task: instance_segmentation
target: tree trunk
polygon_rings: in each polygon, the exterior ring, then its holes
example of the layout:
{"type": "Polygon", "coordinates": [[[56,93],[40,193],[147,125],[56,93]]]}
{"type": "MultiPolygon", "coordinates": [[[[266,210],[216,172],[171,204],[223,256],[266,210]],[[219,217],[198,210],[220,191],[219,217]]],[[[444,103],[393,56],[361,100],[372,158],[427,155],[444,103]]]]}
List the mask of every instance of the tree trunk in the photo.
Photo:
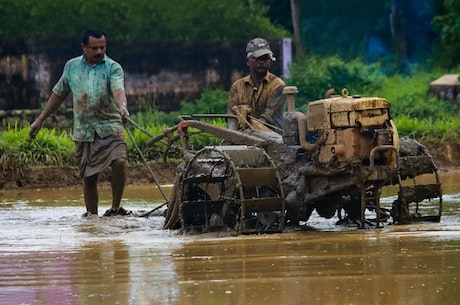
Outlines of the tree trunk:
{"type": "Polygon", "coordinates": [[[402,5],[403,5],[402,1],[398,0],[391,0],[391,10],[390,17],[391,31],[397,53],[399,57],[401,66],[405,68],[408,62],[407,47],[405,34],[404,27],[404,15],[403,17],[404,11],[402,5]]]}
{"type": "Polygon", "coordinates": [[[291,12],[292,23],[293,25],[294,38],[296,45],[296,58],[299,59],[304,56],[304,47],[302,41],[300,32],[299,17],[299,0],[290,0],[291,12]]]}

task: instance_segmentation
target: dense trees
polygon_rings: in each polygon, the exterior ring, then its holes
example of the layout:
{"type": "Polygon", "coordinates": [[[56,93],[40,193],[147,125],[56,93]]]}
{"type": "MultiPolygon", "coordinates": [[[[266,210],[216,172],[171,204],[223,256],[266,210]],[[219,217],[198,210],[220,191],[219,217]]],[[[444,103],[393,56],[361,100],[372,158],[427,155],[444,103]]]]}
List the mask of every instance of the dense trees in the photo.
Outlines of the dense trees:
{"type": "Polygon", "coordinates": [[[386,66],[387,71],[407,72],[416,67],[427,64],[445,67],[454,68],[460,64],[460,0],[384,0],[376,1],[354,0],[347,1],[337,0],[322,1],[318,0],[303,1],[291,0],[260,0],[269,7],[268,16],[274,23],[282,25],[294,33],[295,23],[290,20],[290,6],[298,2],[298,14],[300,29],[300,38],[308,55],[314,54],[322,56],[331,55],[337,55],[348,60],[359,57],[367,62],[379,62],[386,66]]]}
{"type": "Polygon", "coordinates": [[[382,0],[378,1],[356,0],[345,1],[339,0],[324,1],[320,0],[301,1],[295,0],[221,0],[217,1],[199,0],[65,0],[0,0],[0,36],[80,36],[82,31],[91,25],[104,28],[111,38],[129,39],[172,40],[244,41],[250,37],[261,36],[271,39],[291,36],[296,38],[297,53],[303,53],[303,45],[307,54],[336,55],[346,59],[360,57],[367,62],[378,61],[392,64],[399,61],[406,68],[413,63],[420,63],[435,58],[437,63],[449,67],[455,67],[460,62],[460,2],[456,0],[382,0]]]}
{"type": "Polygon", "coordinates": [[[437,61],[443,65],[443,66],[452,67],[459,65],[460,61],[460,1],[456,0],[444,0],[441,13],[434,18],[434,23],[437,29],[439,29],[440,34],[439,41],[439,47],[437,55],[437,61]]]}
{"type": "Polygon", "coordinates": [[[80,35],[83,30],[90,26],[101,27],[114,38],[165,40],[205,40],[218,41],[233,40],[260,35],[270,38],[277,38],[287,35],[287,31],[280,26],[273,25],[266,15],[268,8],[257,1],[245,1],[223,0],[216,1],[198,0],[109,0],[63,0],[59,1],[49,0],[0,0],[0,35],[23,36],[46,35],[71,36],[80,35]]]}

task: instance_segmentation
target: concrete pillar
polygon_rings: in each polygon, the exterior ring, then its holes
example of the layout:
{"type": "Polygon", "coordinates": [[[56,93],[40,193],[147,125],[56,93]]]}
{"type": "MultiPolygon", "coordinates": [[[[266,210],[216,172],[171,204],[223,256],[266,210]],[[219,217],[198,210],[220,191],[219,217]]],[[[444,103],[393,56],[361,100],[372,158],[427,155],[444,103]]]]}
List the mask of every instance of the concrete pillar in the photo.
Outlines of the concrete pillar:
{"type": "Polygon", "coordinates": [[[283,38],[282,41],[282,45],[281,50],[282,54],[281,59],[282,57],[282,78],[287,79],[289,79],[291,75],[290,74],[289,65],[291,64],[292,60],[292,39],[290,38],[283,38]]]}

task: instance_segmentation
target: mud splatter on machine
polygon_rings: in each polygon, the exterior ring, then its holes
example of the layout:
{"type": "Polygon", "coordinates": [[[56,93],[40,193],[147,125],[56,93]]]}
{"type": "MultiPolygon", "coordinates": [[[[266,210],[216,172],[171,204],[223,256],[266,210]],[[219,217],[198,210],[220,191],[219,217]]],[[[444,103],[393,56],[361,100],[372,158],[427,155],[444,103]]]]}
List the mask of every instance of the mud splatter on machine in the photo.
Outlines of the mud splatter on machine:
{"type": "Polygon", "coordinates": [[[307,224],[313,211],[326,218],[338,217],[337,224],[353,223],[361,228],[378,227],[387,222],[398,224],[420,221],[440,221],[442,208],[442,191],[435,163],[425,147],[413,139],[400,138],[390,115],[390,104],[385,98],[375,97],[349,96],[347,89],[343,89],[342,94],[308,103],[307,115],[295,111],[294,95],[297,91],[297,87],[285,87],[288,110],[284,114],[284,128],[274,131],[264,126],[245,109],[236,112],[242,130],[236,131],[212,125],[200,119],[220,115],[197,115],[183,116],[180,123],[151,139],[148,143],[153,143],[165,137],[169,139],[181,139],[184,159],[178,168],[172,195],[166,213],[165,228],[204,231],[221,230],[245,233],[275,232],[307,224]],[[190,130],[197,130],[208,133],[222,139],[227,145],[206,147],[196,152],[190,148],[189,138],[190,130]],[[382,188],[389,185],[399,185],[398,196],[390,209],[381,208],[380,203],[382,188]],[[416,179],[422,175],[432,175],[432,183],[419,184],[416,179]]]}

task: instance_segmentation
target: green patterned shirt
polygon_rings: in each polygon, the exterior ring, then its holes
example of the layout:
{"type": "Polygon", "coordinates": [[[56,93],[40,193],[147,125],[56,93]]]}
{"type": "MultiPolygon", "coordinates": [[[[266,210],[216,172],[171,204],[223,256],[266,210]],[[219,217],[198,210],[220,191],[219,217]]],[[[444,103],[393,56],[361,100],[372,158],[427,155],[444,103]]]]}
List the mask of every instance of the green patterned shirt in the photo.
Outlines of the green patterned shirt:
{"type": "Polygon", "coordinates": [[[124,74],[121,65],[107,56],[99,63],[93,66],[87,63],[85,55],[81,55],[68,61],[65,66],[61,77],[53,89],[53,93],[64,98],[72,91],[74,121],[73,132],[73,140],[83,142],[92,142],[96,133],[102,138],[113,134],[117,134],[123,131],[123,126],[119,112],[119,108],[113,96],[113,92],[124,88],[124,74]]]}

